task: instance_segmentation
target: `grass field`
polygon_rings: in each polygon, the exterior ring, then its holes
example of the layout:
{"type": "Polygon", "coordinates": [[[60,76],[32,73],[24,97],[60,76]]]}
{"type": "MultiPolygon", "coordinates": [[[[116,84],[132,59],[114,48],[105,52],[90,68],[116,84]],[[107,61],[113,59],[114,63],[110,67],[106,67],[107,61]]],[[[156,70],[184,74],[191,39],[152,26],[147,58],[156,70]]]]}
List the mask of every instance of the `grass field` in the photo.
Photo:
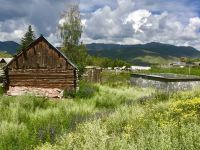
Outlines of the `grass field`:
{"type": "Polygon", "coordinates": [[[174,149],[180,150],[181,149],[187,150],[196,149],[196,150],[200,149],[200,129],[199,118],[200,102],[199,93],[190,99],[190,94],[194,93],[182,93],[168,99],[163,99],[163,96],[159,97],[158,98],[144,104],[137,104],[129,106],[127,105],[121,106],[116,109],[114,113],[109,116],[79,124],[75,130],[65,135],[58,139],[56,144],[52,145],[47,143],[42,146],[36,149],[41,150],[74,149],[97,149],[101,150],[106,149],[115,149],[119,150],[124,149],[124,150],[131,149],[129,150],[136,149],[142,150],[144,149],[161,150],[165,149],[169,150],[174,149]]]}
{"type": "Polygon", "coordinates": [[[83,84],[79,93],[71,98],[67,98],[60,100],[56,100],[36,97],[27,95],[27,96],[12,97],[0,96],[0,149],[4,150],[33,149],[41,150],[90,149],[150,149],[200,149],[200,126],[199,122],[200,102],[200,91],[197,89],[193,91],[176,93],[168,95],[164,93],[159,93],[152,89],[144,89],[136,87],[131,87],[128,82],[129,74],[124,73],[116,75],[115,73],[109,74],[105,72],[103,75],[104,77],[103,84],[87,85],[83,84]],[[87,95],[91,95],[89,98],[87,95]]]}
{"type": "Polygon", "coordinates": [[[171,73],[180,74],[189,75],[193,75],[200,76],[200,68],[198,67],[192,67],[188,68],[190,67],[180,68],[164,68],[152,67],[152,69],[148,71],[141,71],[139,72],[146,73],[171,73]]]}

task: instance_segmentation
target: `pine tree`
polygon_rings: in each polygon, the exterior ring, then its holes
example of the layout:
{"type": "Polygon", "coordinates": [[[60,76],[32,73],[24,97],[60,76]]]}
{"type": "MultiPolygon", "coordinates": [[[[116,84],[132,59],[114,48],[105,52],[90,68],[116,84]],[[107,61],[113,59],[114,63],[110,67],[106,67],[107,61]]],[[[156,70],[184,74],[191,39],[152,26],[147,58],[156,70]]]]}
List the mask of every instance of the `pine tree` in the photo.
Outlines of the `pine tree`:
{"type": "Polygon", "coordinates": [[[34,31],[32,29],[31,25],[29,25],[28,30],[22,38],[21,41],[21,45],[19,50],[21,50],[19,51],[23,50],[29,46],[35,39],[34,31]]]}

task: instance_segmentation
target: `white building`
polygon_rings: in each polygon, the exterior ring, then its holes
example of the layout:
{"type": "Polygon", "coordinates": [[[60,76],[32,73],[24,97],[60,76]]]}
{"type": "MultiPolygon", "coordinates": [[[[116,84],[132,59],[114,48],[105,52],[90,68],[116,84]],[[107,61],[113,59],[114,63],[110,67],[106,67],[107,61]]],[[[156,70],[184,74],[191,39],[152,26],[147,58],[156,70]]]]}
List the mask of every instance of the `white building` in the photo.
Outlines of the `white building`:
{"type": "Polygon", "coordinates": [[[152,67],[142,66],[131,66],[130,70],[132,71],[143,70],[150,70],[151,68],[152,67]]]}

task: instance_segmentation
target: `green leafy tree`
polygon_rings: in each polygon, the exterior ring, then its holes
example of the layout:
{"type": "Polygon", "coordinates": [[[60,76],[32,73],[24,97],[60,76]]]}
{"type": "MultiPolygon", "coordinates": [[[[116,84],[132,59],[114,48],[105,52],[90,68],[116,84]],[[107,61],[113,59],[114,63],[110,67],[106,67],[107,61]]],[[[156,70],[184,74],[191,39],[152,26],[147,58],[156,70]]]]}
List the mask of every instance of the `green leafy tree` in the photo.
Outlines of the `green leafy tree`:
{"type": "Polygon", "coordinates": [[[81,23],[81,18],[79,9],[78,5],[73,5],[70,7],[65,11],[64,12],[62,16],[61,16],[63,21],[62,22],[58,27],[61,39],[62,39],[62,49],[66,56],[79,67],[80,74],[82,74],[86,65],[95,65],[103,67],[105,67],[112,66],[110,67],[118,66],[129,65],[129,64],[123,61],[119,60],[112,60],[112,59],[96,57],[88,55],[86,46],[81,42],[80,41],[83,30],[83,27],[81,23]]]}
{"type": "Polygon", "coordinates": [[[62,16],[62,20],[64,20],[62,24],[60,24],[58,28],[59,28],[60,36],[62,40],[62,49],[68,58],[74,62],[79,68],[80,71],[83,70],[83,69],[87,62],[87,58],[88,54],[87,55],[87,50],[84,44],[80,42],[80,40],[82,32],[83,27],[81,23],[81,19],[80,15],[79,6],[77,5],[73,5],[67,9],[62,16]]]}
{"type": "Polygon", "coordinates": [[[35,35],[33,30],[31,26],[32,25],[29,25],[28,30],[22,38],[21,41],[21,45],[19,49],[18,48],[18,52],[25,49],[27,47],[35,40],[35,35]]]}

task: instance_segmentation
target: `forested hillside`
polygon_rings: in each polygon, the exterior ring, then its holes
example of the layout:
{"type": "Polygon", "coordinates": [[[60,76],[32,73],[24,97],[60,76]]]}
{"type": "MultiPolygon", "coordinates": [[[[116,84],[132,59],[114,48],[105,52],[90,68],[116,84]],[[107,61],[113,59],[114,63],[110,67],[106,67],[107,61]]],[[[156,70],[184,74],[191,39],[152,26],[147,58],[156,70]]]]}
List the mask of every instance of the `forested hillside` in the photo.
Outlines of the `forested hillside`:
{"type": "Polygon", "coordinates": [[[165,64],[172,61],[175,61],[181,57],[188,57],[195,58],[200,57],[200,51],[192,47],[177,46],[166,44],[151,42],[153,43],[144,44],[132,45],[128,45],[108,44],[88,44],[87,46],[89,54],[97,56],[112,58],[117,58],[128,61],[129,62],[133,64],[145,65],[154,64],[165,64]]]}

